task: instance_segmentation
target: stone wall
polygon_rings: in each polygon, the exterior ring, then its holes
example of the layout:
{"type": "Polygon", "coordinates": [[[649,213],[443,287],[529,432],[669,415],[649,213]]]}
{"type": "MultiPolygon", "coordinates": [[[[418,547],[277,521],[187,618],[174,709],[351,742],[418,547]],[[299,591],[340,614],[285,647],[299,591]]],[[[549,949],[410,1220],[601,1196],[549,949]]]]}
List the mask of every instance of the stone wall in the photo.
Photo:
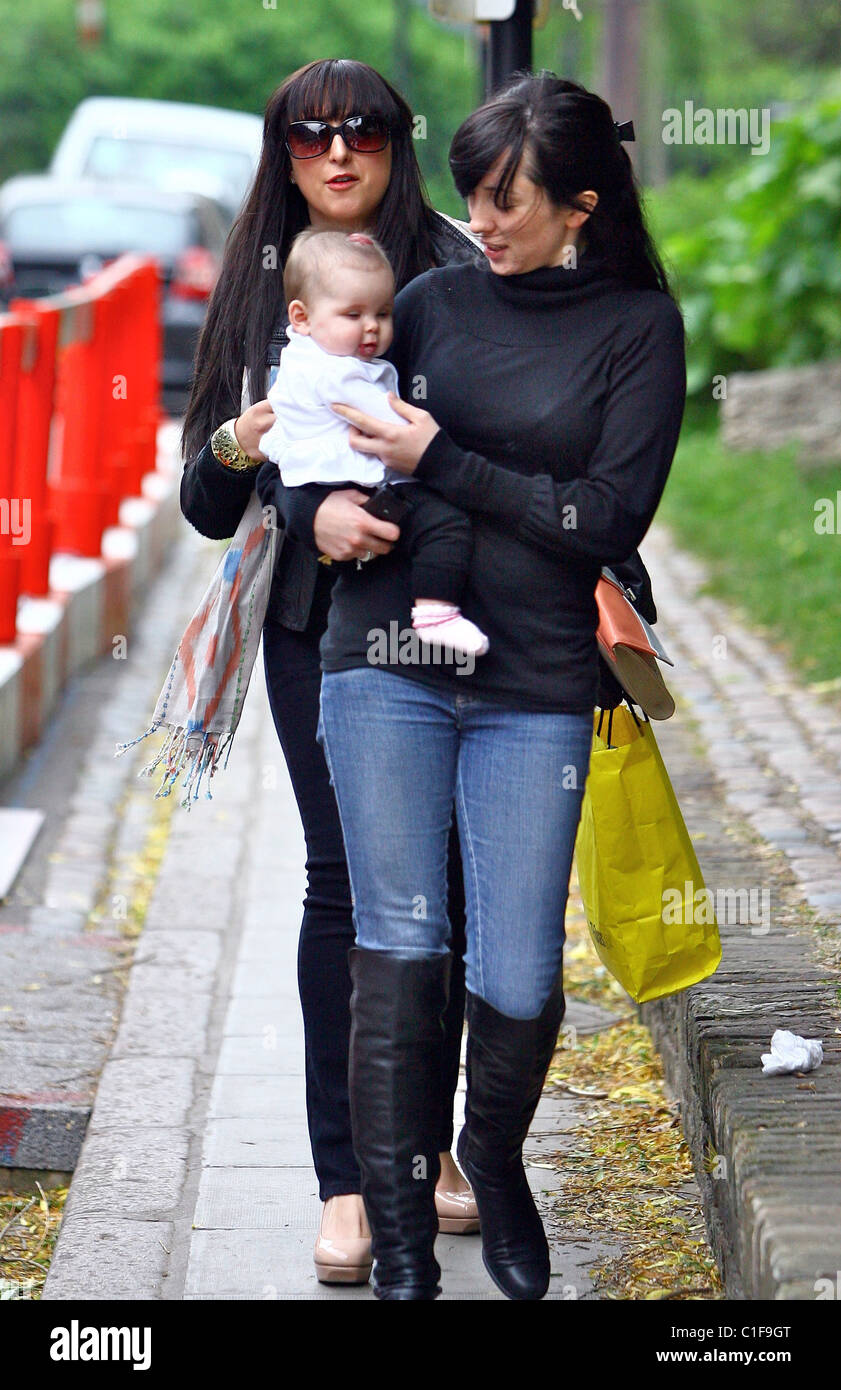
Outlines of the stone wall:
{"type": "Polygon", "coordinates": [[[772,449],[793,442],[799,443],[798,461],[802,467],[822,466],[841,459],[841,361],[827,361],[815,365],[731,374],[727,377],[726,398],[721,403],[721,426],[723,442],[735,450],[772,449]]]}

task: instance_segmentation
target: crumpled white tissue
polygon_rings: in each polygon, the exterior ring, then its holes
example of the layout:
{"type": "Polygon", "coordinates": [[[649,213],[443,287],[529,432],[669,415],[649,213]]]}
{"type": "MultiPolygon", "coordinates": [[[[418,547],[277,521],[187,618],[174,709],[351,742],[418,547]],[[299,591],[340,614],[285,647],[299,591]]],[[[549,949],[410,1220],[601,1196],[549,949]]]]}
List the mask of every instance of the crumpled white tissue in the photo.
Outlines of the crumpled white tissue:
{"type": "Polygon", "coordinates": [[[771,1052],[762,1054],[763,1074],[768,1075],[809,1071],[819,1067],[823,1059],[822,1041],[815,1039],[806,1039],[787,1030],[777,1029],[771,1038],[771,1052]]]}

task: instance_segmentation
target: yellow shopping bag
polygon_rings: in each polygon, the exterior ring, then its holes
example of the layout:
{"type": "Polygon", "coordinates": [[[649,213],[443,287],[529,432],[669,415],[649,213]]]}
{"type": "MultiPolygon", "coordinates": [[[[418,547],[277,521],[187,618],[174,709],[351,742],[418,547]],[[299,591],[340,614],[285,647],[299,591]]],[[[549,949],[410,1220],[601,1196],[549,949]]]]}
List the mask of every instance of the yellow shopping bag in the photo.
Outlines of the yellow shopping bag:
{"type": "Polygon", "coordinates": [[[679,991],[715,972],[721,960],[721,948],[711,895],[707,893],[697,859],[649,722],[638,721],[628,705],[619,705],[612,714],[596,709],[591,757],[575,851],[579,885],[593,943],[602,963],[638,1003],[679,991]]]}

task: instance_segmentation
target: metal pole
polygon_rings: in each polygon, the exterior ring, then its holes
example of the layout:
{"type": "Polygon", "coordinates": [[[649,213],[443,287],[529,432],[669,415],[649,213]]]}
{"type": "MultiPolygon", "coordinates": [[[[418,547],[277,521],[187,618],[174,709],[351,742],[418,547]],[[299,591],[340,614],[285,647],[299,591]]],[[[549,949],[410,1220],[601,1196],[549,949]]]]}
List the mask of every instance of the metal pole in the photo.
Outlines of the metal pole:
{"type": "MultiPolygon", "coordinates": [[[[642,112],[642,84],[641,51],[645,0],[605,0],[604,6],[602,95],[612,108],[616,120],[636,119],[638,140],[643,127],[642,112]]],[[[633,145],[625,147],[632,159],[638,152],[633,145]]]]}
{"type": "Polygon", "coordinates": [[[393,70],[394,84],[411,106],[412,104],[412,75],[411,48],[409,30],[411,8],[409,0],[394,0],[393,39],[393,70]]]}
{"type": "Polygon", "coordinates": [[[480,104],[486,99],[489,64],[488,52],[489,46],[488,26],[478,24],[473,26],[474,34],[474,50],[476,57],[476,105],[480,104]]]}
{"type": "Polygon", "coordinates": [[[508,20],[491,22],[485,78],[485,95],[487,99],[503,86],[515,71],[532,68],[532,26],[534,5],[532,0],[517,0],[515,12],[508,20]]]}

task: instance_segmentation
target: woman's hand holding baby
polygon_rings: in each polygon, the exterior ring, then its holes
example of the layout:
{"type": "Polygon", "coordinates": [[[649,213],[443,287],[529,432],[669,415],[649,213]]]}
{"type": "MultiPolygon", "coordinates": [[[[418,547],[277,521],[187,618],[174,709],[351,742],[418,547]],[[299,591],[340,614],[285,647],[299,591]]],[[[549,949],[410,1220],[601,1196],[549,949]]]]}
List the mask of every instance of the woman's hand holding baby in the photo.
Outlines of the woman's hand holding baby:
{"type": "Polygon", "coordinates": [[[421,457],[440,428],[429,412],[408,404],[389,391],[388,400],[393,410],[407,422],[407,427],[389,423],[340,403],[332,403],[332,409],[350,422],[349,443],[361,453],[376,455],[388,466],[398,472],[408,475],[413,474],[421,457]]]}
{"type": "Polygon", "coordinates": [[[267,456],[259,450],[259,441],[275,423],[276,416],[268,400],[262,400],[247,409],[235,422],[234,431],[238,443],[248,456],[256,460],[266,461],[267,456]]]}
{"type": "Polygon", "coordinates": [[[401,534],[396,524],[378,519],[362,509],[362,504],[368,501],[368,495],[356,489],[341,489],[330,493],[317,509],[313,524],[314,539],[321,553],[337,561],[363,558],[370,553],[375,555],[389,553],[401,534]]]}

